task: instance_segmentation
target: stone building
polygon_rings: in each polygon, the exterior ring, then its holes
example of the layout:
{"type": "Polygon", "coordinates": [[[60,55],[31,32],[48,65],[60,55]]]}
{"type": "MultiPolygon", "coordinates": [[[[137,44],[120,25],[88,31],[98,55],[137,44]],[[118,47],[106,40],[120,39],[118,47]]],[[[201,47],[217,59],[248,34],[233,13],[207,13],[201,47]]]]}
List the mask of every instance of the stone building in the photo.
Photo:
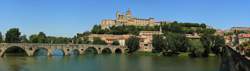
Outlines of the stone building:
{"type": "Polygon", "coordinates": [[[105,41],[108,45],[111,45],[114,41],[118,41],[121,46],[125,46],[125,40],[127,40],[130,36],[134,36],[132,35],[119,35],[105,34],[91,34],[87,36],[87,37],[89,41],[93,41],[95,37],[96,38],[100,38],[100,39],[105,41]]]}
{"type": "Polygon", "coordinates": [[[138,51],[148,52],[152,52],[153,48],[152,42],[153,38],[153,35],[159,35],[164,34],[160,31],[142,31],[140,32],[138,37],[140,38],[140,44],[139,42],[140,47],[138,51]]]}
{"type": "Polygon", "coordinates": [[[155,18],[151,18],[145,19],[137,18],[133,16],[131,11],[129,9],[125,14],[123,13],[117,12],[116,15],[116,19],[114,20],[110,19],[106,19],[102,20],[101,25],[102,29],[104,29],[112,26],[127,25],[142,26],[153,26],[159,23],[160,22],[157,22],[153,19],[155,18]]]}

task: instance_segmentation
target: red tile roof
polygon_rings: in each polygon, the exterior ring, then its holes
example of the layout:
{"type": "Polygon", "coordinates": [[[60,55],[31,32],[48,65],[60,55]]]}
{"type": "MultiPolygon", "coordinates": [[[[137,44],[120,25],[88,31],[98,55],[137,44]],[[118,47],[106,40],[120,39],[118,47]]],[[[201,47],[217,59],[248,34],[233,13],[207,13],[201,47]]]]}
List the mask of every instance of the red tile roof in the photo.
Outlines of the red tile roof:
{"type": "Polygon", "coordinates": [[[250,38],[250,34],[239,34],[239,37],[242,38],[250,38]]]}

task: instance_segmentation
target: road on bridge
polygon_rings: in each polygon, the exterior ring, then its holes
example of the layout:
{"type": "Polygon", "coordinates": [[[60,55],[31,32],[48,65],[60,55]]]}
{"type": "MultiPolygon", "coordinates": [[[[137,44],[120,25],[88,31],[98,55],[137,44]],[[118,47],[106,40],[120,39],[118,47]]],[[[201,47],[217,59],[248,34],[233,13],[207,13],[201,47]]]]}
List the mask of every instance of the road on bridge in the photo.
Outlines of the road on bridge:
{"type": "Polygon", "coordinates": [[[250,61],[248,60],[244,57],[229,47],[225,47],[222,49],[221,60],[221,64],[220,71],[250,71],[250,61]]]}

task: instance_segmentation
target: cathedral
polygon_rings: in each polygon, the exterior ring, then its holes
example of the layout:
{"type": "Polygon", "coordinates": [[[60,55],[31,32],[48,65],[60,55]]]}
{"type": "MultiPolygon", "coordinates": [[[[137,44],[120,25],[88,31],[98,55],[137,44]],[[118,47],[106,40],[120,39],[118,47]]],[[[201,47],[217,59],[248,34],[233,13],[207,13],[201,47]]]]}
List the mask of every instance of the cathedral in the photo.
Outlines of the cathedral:
{"type": "Polygon", "coordinates": [[[126,25],[126,26],[130,25],[139,26],[153,26],[157,24],[157,23],[154,19],[154,18],[143,19],[137,18],[132,16],[132,14],[130,10],[129,10],[124,14],[125,13],[121,13],[117,11],[116,15],[116,19],[115,20],[109,19],[102,20],[101,25],[102,29],[108,28],[112,26],[126,25]]]}

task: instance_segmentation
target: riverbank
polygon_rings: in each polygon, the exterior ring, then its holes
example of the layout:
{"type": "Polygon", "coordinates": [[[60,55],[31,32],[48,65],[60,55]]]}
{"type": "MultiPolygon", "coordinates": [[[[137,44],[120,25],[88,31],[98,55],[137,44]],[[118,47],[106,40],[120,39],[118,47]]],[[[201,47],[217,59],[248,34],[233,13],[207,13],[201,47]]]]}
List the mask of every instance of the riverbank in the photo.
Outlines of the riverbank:
{"type": "MultiPolygon", "coordinates": [[[[130,54],[126,54],[129,55],[142,56],[163,56],[163,54],[162,53],[158,53],[146,52],[137,52],[130,54]]],[[[184,57],[191,57],[189,55],[191,54],[188,52],[181,52],[176,55],[173,56],[184,57]]],[[[210,53],[208,57],[214,57],[217,55],[210,53]]]]}

